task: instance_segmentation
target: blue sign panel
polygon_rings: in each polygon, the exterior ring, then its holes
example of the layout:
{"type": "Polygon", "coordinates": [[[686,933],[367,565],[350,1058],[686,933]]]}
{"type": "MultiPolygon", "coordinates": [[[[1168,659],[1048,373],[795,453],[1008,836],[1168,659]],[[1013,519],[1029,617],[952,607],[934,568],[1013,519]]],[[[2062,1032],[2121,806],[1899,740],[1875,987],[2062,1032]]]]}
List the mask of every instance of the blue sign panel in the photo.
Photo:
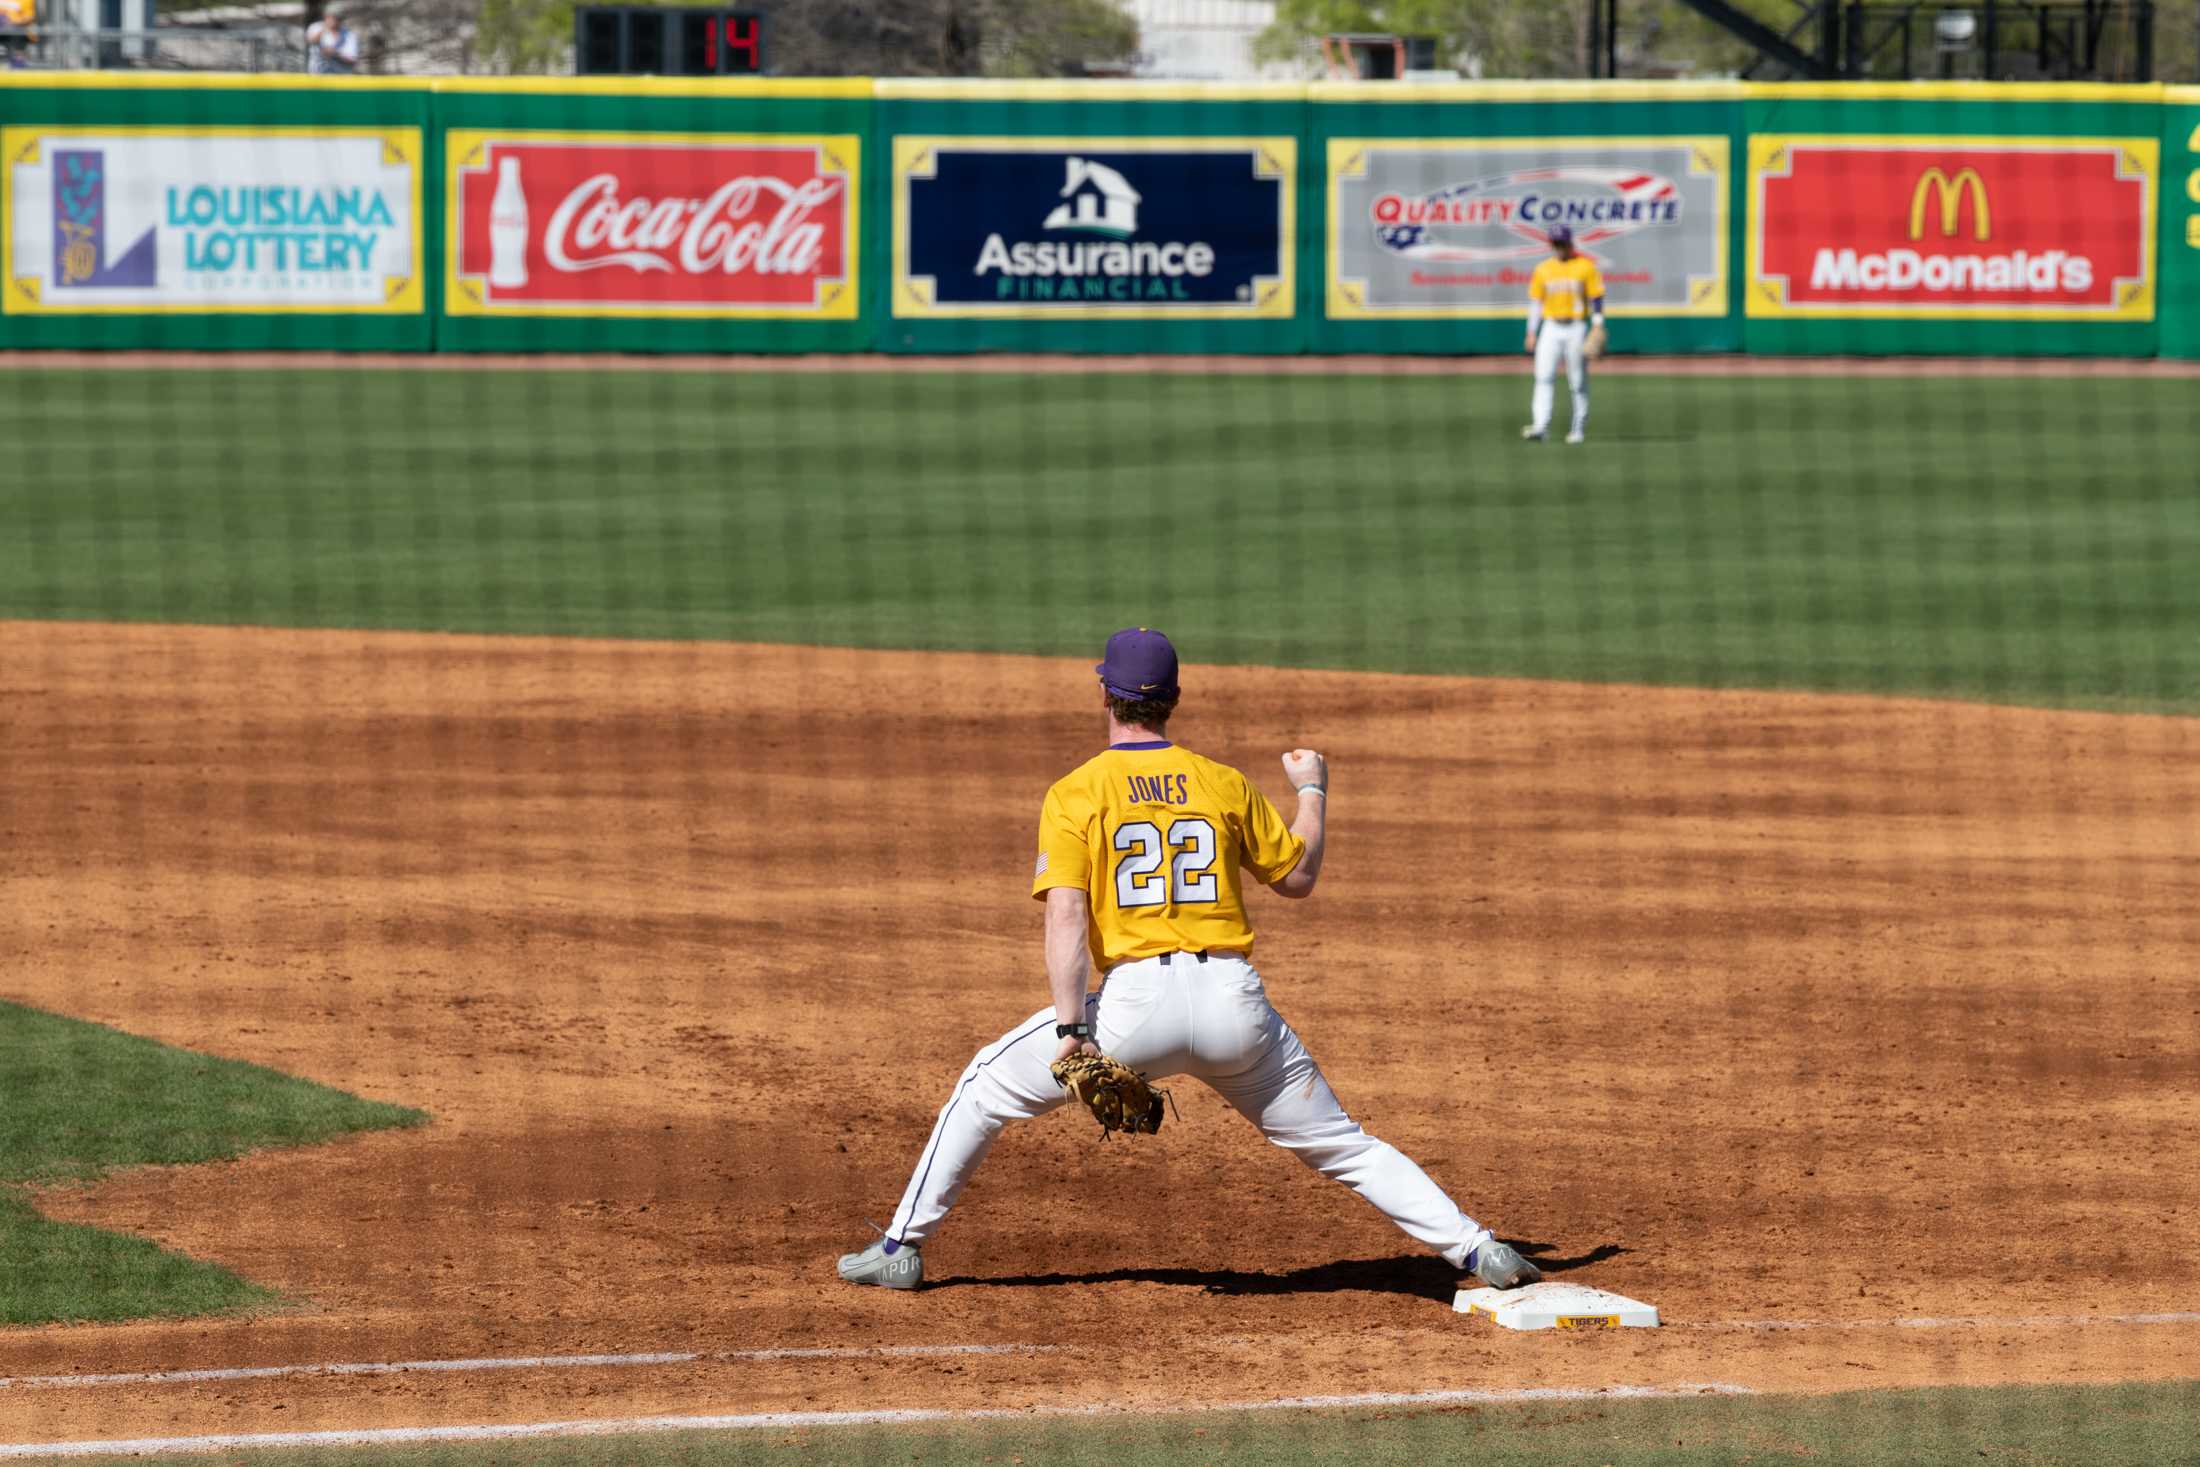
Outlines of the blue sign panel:
{"type": "Polygon", "coordinates": [[[905,317],[1044,318],[1054,316],[1147,318],[1288,317],[1293,313],[1291,270],[1294,139],[1205,139],[981,140],[897,137],[894,315],[905,317]]]}

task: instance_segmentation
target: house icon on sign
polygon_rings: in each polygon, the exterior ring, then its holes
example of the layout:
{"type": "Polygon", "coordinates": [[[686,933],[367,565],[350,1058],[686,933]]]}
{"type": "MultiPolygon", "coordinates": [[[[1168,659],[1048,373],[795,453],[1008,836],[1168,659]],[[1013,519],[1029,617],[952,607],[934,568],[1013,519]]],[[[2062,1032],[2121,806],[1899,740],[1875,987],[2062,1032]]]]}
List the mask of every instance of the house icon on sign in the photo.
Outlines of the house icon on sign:
{"type": "Polygon", "coordinates": [[[1103,164],[1073,156],[1067,160],[1067,179],[1060,193],[1064,201],[1047,215],[1043,227],[1126,237],[1137,232],[1137,207],[1142,198],[1120,172],[1103,164]]]}

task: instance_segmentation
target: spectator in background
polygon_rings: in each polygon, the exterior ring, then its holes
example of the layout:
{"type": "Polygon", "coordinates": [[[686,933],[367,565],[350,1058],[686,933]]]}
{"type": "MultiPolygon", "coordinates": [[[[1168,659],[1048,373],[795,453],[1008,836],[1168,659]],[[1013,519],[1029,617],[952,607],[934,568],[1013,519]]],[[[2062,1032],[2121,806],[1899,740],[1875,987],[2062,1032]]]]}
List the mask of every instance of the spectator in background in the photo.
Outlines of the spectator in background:
{"type": "Polygon", "coordinates": [[[30,29],[36,21],[36,0],[0,0],[0,64],[12,69],[23,68],[31,38],[30,29]]]}
{"type": "Polygon", "coordinates": [[[345,24],[338,6],[331,4],[324,8],[322,19],[308,27],[306,34],[308,73],[325,75],[352,75],[358,70],[360,59],[360,41],[358,33],[345,24]]]}

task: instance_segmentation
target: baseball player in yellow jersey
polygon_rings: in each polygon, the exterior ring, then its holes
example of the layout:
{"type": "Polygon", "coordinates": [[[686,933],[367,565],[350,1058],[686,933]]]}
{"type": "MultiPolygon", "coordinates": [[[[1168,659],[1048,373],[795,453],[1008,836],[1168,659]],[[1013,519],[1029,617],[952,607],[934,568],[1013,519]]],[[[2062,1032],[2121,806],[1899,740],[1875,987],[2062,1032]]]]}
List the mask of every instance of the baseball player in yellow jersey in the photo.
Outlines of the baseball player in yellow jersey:
{"type": "Polygon", "coordinates": [[[1524,439],[1541,441],[1547,437],[1554,403],[1556,370],[1563,357],[1571,396],[1572,424],[1565,441],[1570,445],[1584,442],[1588,414],[1587,361],[1602,344],[1605,284],[1594,262],[1576,252],[1571,228],[1560,223],[1548,233],[1554,256],[1539,263],[1530,279],[1526,345],[1535,362],[1531,423],[1521,431],[1524,439]]]}
{"type": "Polygon", "coordinates": [[[1415,1238],[1492,1287],[1508,1288],[1538,1280],[1536,1267],[1468,1216],[1412,1161],[1351,1121],[1298,1037],[1271,1004],[1249,957],[1256,940],[1243,903],[1243,874],[1285,897],[1304,898],[1316,887],[1324,853],[1327,770],[1321,755],[1303,748],[1282,756],[1299,801],[1291,824],[1242,774],[1168,742],[1165,729],[1179,695],[1177,653],[1162,633],[1138,627],[1115,634],[1098,669],[1108,712],[1109,747],[1054,784],[1042,805],[1033,895],[1045,902],[1045,957],[1053,1001],[975,1055],[943,1107],[890,1223],[876,1243],[838,1260],[841,1279],[910,1290],[923,1282],[922,1252],[1006,1122],[1046,1114],[1066,1100],[1049,1067],[1057,1058],[1095,1047],[1156,1078],[1189,1073],[1212,1087],[1275,1143],[1364,1197],[1415,1238]],[[1099,990],[1087,991],[1091,967],[1103,975],[1099,990]]]}

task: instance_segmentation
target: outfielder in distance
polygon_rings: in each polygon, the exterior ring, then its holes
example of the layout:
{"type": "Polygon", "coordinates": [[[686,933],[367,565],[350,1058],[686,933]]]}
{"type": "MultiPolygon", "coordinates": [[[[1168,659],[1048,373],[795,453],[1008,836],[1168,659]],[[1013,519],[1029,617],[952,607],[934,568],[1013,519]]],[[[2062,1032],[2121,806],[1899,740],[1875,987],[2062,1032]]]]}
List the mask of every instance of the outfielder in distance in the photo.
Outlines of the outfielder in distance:
{"type": "Polygon", "coordinates": [[[1531,422],[1521,431],[1524,439],[1540,441],[1547,437],[1554,404],[1556,368],[1564,358],[1573,413],[1567,444],[1584,443],[1589,404],[1587,362],[1601,356],[1604,345],[1604,282],[1594,262],[1576,252],[1572,230],[1562,223],[1553,227],[1547,236],[1554,256],[1539,263],[1530,279],[1526,350],[1535,357],[1531,422]]]}
{"type": "Polygon", "coordinates": [[[1243,774],[1169,743],[1165,728],[1179,698],[1178,655],[1161,632],[1140,628],[1117,632],[1097,669],[1106,700],[1109,746],[1051,787],[1041,809],[1033,896],[1045,901],[1045,958],[1053,1002],[975,1054],[943,1107],[890,1224],[877,1243],[839,1258],[838,1273],[847,1282],[913,1290],[923,1282],[922,1251],[1007,1122],[1043,1115],[1066,1100],[1049,1065],[1079,1052],[1105,1053],[1157,1078],[1190,1073],[1214,1089],[1277,1145],[1366,1198],[1410,1235],[1488,1285],[1501,1289],[1538,1281],[1538,1269],[1466,1214],[1412,1161],[1349,1118],[1299,1038],[1271,1004],[1249,957],[1254,941],[1241,890],[1240,868],[1284,897],[1306,898],[1316,886],[1324,852],[1327,769],[1319,753],[1296,748],[1281,759],[1299,798],[1291,825],[1243,774]],[[1088,993],[1088,957],[1103,975],[1100,990],[1088,993]]]}

